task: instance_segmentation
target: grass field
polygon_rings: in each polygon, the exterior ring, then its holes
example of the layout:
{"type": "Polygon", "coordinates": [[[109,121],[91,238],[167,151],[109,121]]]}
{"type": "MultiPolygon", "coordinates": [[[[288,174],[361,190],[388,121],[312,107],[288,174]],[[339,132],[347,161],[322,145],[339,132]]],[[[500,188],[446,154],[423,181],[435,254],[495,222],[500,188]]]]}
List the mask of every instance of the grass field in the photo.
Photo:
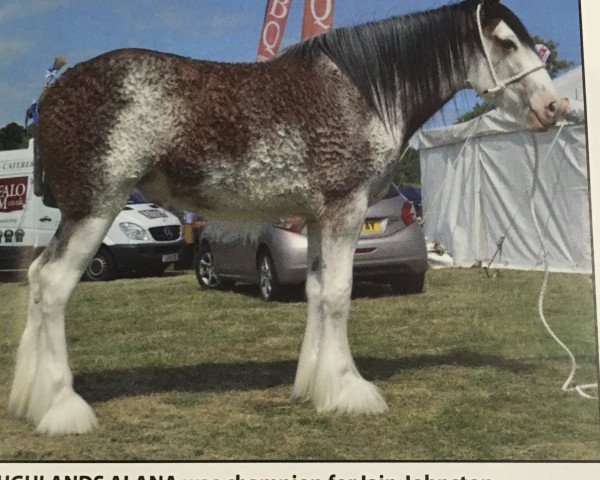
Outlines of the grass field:
{"type": "MultiPolygon", "coordinates": [[[[0,283],[2,337],[0,341],[0,458],[4,460],[95,459],[128,460],[140,459],[173,460],[259,459],[501,460],[600,459],[599,403],[560,391],[569,370],[568,358],[548,336],[537,319],[537,299],[542,273],[506,271],[491,279],[478,269],[448,269],[428,272],[425,294],[395,297],[382,287],[356,285],[351,311],[350,340],[360,371],[379,386],[391,409],[385,414],[373,417],[317,414],[310,404],[293,404],[289,400],[304,325],[305,305],[301,299],[264,304],[252,288],[244,287],[231,292],[200,291],[192,274],[148,279],[125,279],[107,283],[83,283],[78,287],[67,318],[67,331],[76,388],[96,409],[101,426],[92,433],[80,436],[49,437],[35,433],[31,426],[7,415],[6,408],[17,342],[24,324],[27,287],[17,283],[0,283]]],[[[558,334],[573,349],[581,365],[578,376],[583,382],[596,381],[592,281],[585,275],[552,274],[546,304],[546,315],[558,334]]]]}

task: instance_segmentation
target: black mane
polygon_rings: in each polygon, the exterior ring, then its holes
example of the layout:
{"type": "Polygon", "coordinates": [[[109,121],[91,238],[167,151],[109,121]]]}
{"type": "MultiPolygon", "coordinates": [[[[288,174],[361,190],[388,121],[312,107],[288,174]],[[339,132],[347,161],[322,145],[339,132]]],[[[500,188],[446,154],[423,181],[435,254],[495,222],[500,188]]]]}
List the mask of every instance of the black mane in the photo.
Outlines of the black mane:
{"type": "MultiPolygon", "coordinates": [[[[462,2],[423,12],[389,18],[384,20],[355,26],[336,29],[293,46],[283,52],[279,58],[291,58],[309,61],[324,52],[354,82],[366,101],[388,125],[397,125],[397,103],[401,101],[406,136],[410,136],[453,95],[446,94],[463,88],[463,84],[455,85],[454,78],[466,79],[467,58],[481,48],[475,14],[478,0],[467,0],[462,2]]],[[[529,35],[517,17],[505,7],[496,3],[493,7],[522,40],[531,44],[529,35]]]]}

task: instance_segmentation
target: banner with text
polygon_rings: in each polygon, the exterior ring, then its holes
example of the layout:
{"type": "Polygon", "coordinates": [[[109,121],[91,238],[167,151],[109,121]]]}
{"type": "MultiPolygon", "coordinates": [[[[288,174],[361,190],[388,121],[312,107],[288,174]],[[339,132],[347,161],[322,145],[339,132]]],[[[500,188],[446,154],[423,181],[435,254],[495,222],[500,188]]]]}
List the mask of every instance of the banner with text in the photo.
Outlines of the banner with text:
{"type": "Polygon", "coordinates": [[[275,56],[280,46],[284,33],[291,3],[291,0],[268,0],[262,29],[259,41],[259,45],[257,57],[257,61],[265,61],[275,56]]]}
{"type": "Polygon", "coordinates": [[[333,23],[333,15],[335,3],[335,0],[305,0],[303,16],[302,31],[302,40],[306,39],[324,32],[330,29],[333,23]]]}

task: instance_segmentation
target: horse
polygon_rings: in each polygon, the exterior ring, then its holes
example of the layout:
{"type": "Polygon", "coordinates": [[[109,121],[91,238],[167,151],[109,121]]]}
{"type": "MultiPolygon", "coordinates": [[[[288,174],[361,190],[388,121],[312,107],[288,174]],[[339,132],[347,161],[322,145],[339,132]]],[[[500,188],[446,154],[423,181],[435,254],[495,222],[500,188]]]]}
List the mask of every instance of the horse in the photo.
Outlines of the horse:
{"type": "Polygon", "coordinates": [[[94,411],[73,389],[65,332],[65,310],[75,287],[131,189],[137,187],[150,195],[210,217],[255,220],[291,215],[305,217],[308,229],[307,320],[292,393],[294,400],[312,401],[318,412],[377,414],[388,408],[379,390],[361,376],[354,363],[348,342],[347,327],[351,295],[353,251],[367,206],[381,198],[391,181],[394,166],[412,134],[459,90],[471,87],[489,102],[512,113],[532,130],[541,131],[553,126],[561,114],[560,103],[527,30],[515,14],[498,0],[466,0],[436,9],[333,30],[292,46],[268,62],[235,64],[196,60],[148,50],[125,49],[109,52],[79,64],[63,73],[40,97],[36,138],[36,189],[53,196],[63,216],[53,240],[27,270],[30,287],[27,322],[19,344],[8,410],[34,424],[38,431],[53,434],[85,433],[98,425],[94,411]]]}

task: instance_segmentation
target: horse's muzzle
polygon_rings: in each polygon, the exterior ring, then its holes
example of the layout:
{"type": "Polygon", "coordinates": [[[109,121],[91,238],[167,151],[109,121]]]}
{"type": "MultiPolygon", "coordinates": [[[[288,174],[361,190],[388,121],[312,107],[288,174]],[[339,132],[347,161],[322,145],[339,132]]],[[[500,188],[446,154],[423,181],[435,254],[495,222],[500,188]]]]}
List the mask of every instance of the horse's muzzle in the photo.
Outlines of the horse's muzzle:
{"type": "Polygon", "coordinates": [[[527,129],[534,131],[545,131],[554,126],[561,117],[564,112],[565,107],[564,103],[557,99],[554,95],[546,94],[537,94],[532,97],[530,107],[527,116],[527,129]]]}

